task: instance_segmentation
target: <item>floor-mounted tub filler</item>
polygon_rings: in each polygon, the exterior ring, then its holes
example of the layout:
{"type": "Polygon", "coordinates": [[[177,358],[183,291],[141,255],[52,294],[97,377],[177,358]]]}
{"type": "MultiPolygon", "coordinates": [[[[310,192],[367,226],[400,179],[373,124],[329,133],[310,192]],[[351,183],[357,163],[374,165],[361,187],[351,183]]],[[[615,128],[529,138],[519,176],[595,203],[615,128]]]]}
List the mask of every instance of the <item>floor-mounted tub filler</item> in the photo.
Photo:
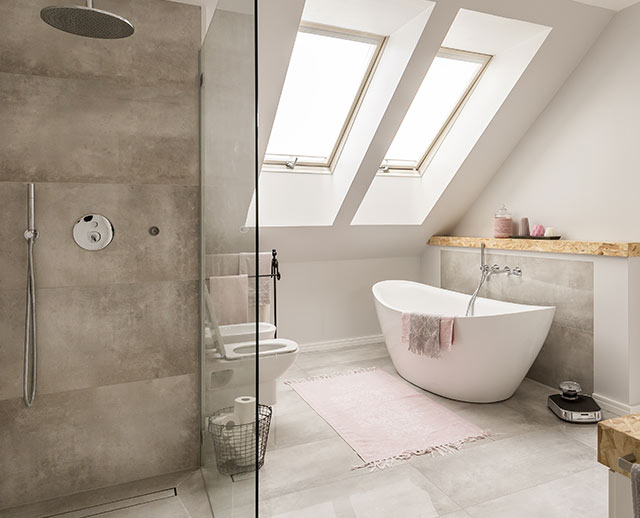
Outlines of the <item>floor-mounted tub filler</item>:
{"type": "Polygon", "coordinates": [[[482,298],[476,299],[474,316],[464,316],[469,300],[468,295],[409,281],[388,280],[377,283],[372,288],[378,317],[389,354],[398,373],[406,380],[426,390],[448,398],[469,402],[486,403],[501,401],[510,398],[523,380],[538,354],[548,333],[555,311],[554,307],[517,304],[482,298]],[[455,317],[455,338],[451,349],[442,351],[441,358],[432,358],[412,353],[401,339],[402,313],[418,313],[455,317]]]}

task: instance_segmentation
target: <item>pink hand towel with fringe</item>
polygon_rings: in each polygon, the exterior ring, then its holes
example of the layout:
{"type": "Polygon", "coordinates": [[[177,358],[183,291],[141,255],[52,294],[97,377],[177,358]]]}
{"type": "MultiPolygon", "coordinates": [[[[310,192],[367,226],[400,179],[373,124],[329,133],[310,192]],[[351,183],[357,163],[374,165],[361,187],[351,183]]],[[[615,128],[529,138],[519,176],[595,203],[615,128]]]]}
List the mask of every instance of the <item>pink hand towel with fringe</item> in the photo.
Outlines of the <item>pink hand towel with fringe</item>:
{"type": "Polygon", "coordinates": [[[408,350],[416,354],[423,355],[433,358],[439,358],[441,354],[442,349],[450,350],[454,339],[454,317],[444,317],[415,313],[403,313],[401,318],[402,342],[408,345],[408,350]]]}

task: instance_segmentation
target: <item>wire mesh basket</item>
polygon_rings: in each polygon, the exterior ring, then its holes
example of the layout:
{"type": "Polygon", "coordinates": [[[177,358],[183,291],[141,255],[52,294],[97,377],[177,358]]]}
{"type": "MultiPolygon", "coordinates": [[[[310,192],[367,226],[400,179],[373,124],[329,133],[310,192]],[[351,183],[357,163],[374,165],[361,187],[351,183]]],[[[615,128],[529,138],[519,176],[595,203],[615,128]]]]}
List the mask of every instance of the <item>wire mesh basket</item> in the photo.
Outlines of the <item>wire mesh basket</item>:
{"type": "Polygon", "coordinates": [[[226,475],[234,475],[254,471],[263,467],[272,413],[271,407],[264,405],[258,405],[258,423],[253,422],[246,424],[234,425],[230,423],[226,424],[217,424],[212,421],[216,418],[228,414],[233,414],[235,407],[227,407],[217,411],[209,417],[208,429],[215,451],[217,468],[220,473],[226,475]]]}

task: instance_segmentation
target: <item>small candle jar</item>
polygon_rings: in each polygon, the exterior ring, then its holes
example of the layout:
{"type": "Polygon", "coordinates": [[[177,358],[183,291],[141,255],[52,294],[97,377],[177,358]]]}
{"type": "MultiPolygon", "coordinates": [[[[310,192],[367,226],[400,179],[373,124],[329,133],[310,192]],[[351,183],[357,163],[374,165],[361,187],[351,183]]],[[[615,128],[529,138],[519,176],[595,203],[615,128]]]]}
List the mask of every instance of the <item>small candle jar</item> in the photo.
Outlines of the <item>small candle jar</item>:
{"type": "Polygon", "coordinates": [[[507,238],[511,236],[513,228],[512,217],[504,204],[500,209],[496,211],[494,219],[493,232],[494,238],[507,238]]]}

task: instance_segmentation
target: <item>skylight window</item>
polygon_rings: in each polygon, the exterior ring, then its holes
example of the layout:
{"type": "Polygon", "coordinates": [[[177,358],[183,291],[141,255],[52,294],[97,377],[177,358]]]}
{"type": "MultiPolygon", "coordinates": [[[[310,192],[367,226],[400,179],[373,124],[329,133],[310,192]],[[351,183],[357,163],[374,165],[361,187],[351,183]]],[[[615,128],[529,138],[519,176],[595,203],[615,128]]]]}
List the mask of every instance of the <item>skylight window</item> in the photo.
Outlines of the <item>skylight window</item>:
{"type": "Polygon", "coordinates": [[[383,37],[343,31],[339,29],[304,26],[298,32],[265,156],[265,164],[284,166],[292,171],[301,166],[312,168],[331,168],[345,138],[362,96],[383,42],[383,37]]]}
{"type": "Polygon", "coordinates": [[[437,55],[419,89],[380,167],[379,174],[397,173],[404,174],[422,174],[444,138],[453,125],[491,56],[444,48],[437,55]]]}

